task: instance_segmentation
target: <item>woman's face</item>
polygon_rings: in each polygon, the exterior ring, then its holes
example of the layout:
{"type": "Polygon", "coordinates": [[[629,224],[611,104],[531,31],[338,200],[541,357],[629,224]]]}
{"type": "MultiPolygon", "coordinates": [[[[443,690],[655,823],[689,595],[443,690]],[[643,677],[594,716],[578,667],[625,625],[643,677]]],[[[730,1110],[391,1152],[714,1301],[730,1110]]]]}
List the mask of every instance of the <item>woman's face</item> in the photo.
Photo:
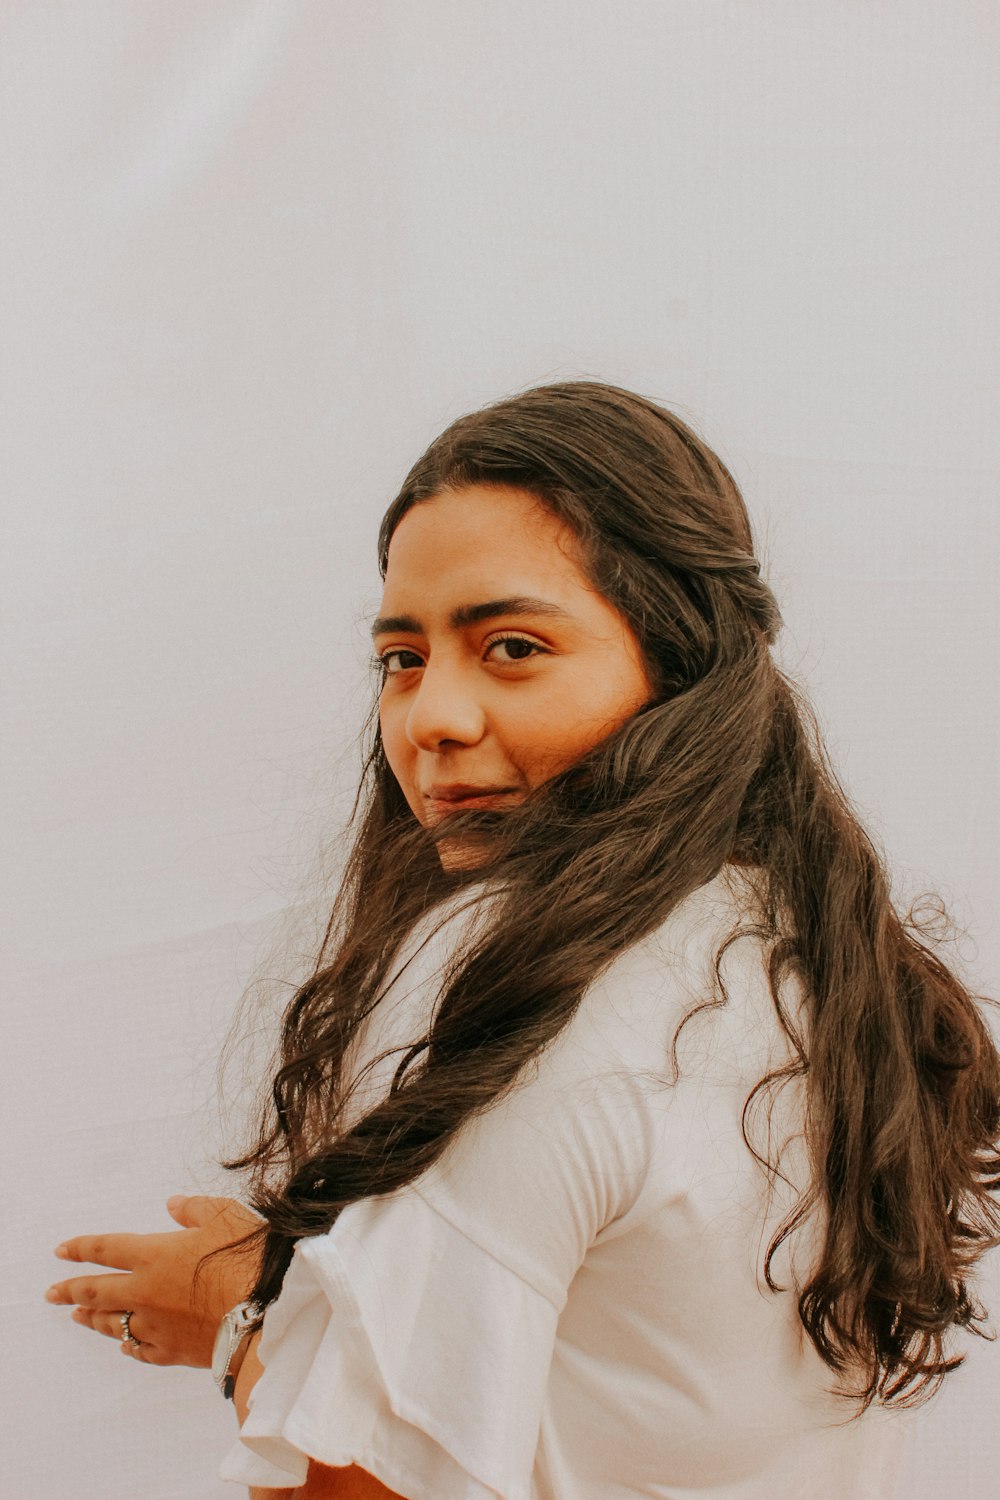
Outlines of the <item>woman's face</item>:
{"type": "MultiPolygon", "coordinates": [[[[416,818],[427,827],[469,808],[504,809],[564,769],[631,717],[653,695],[637,642],[626,620],[594,587],[582,570],[575,534],[529,493],[509,487],[472,486],[418,503],[406,513],[392,536],[380,615],[373,628],[374,645],[386,671],[380,703],[381,734],[387,759],[416,818]]],[[[441,844],[443,862],[461,864],[461,855],[441,844]]]]}

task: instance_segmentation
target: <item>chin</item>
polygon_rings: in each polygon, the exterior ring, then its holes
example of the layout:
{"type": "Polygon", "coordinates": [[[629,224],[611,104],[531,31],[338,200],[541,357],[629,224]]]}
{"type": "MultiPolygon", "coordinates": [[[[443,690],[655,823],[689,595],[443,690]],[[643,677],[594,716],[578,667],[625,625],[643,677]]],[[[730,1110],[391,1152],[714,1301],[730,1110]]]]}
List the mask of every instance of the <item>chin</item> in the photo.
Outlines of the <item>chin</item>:
{"type": "Polygon", "coordinates": [[[448,871],[457,871],[475,869],[487,861],[489,857],[487,849],[454,839],[444,839],[438,843],[437,850],[442,868],[448,871]]]}

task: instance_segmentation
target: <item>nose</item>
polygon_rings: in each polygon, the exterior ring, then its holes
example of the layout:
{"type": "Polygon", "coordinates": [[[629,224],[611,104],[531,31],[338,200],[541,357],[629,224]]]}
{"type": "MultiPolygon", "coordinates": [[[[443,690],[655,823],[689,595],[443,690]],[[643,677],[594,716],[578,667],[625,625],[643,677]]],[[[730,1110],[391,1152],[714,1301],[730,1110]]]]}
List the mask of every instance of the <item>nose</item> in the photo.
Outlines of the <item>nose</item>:
{"type": "Polygon", "coordinates": [[[444,662],[429,661],[423,670],[419,686],[409,708],[406,721],[406,735],[415,748],[437,752],[448,747],[476,745],[483,738],[486,728],[486,718],[483,707],[468,675],[458,667],[444,662]]]}

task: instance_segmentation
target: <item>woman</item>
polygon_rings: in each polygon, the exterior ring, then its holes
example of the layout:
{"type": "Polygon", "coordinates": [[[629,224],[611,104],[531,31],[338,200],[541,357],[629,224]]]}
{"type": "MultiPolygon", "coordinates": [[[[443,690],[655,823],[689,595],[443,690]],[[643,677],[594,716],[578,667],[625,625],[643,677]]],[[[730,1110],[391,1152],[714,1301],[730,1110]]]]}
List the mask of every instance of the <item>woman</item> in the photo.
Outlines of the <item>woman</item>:
{"type": "Polygon", "coordinates": [[[177,1200],[178,1234],[70,1240],[58,1253],[125,1272],[69,1279],[49,1295],[144,1362],[208,1364],[217,1327],[216,1374],[245,1424],[226,1471],[263,1494],[585,1500],[614,1496],[873,1497],[891,1493],[896,1407],[928,1394],[957,1362],[945,1336],[983,1318],[968,1290],[972,1264],[999,1239],[1000,1060],[972,997],[891,903],[886,874],[822,757],[808,717],[770,655],[780,616],[755,558],[748,518],[731,475],[680,420],[639,396],[604,384],[543,386],[455,422],[416,464],[384,519],[379,547],[386,590],[373,634],[383,682],[358,831],[322,954],[284,1017],[281,1062],[257,1143],[243,1158],[264,1225],[229,1200],[177,1200]]]}

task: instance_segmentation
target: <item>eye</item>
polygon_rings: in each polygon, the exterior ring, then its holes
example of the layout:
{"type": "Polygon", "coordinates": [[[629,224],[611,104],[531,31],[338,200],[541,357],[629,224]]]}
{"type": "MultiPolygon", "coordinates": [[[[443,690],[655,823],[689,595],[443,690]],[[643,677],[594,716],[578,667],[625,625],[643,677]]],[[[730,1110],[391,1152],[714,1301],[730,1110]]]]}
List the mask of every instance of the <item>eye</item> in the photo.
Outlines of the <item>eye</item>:
{"type": "Polygon", "coordinates": [[[396,675],[400,672],[423,666],[423,659],[416,652],[402,648],[395,648],[376,656],[376,665],[387,675],[396,675]]]}
{"type": "Polygon", "coordinates": [[[508,664],[525,660],[536,654],[545,654],[545,648],[530,640],[516,635],[494,637],[486,646],[486,655],[500,664],[508,664]]]}

